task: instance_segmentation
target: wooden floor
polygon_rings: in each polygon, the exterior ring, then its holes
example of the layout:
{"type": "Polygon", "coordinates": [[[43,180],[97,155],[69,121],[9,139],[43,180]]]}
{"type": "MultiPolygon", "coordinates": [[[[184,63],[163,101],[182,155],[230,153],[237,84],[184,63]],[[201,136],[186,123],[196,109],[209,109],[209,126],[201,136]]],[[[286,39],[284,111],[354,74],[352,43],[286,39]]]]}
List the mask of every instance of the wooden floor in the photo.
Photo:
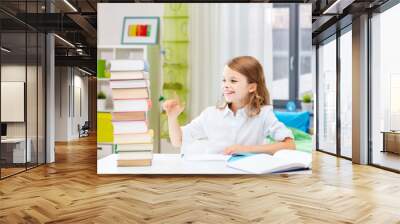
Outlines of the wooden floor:
{"type": "Polygon", "coordinates": [[[17,167],[19,168],[3,168],[5,167],[1,168],[1,177],[5,177],[21,172],[26,170],[25,167],[21,168],[17,167]]]}
{"type": "Polygon", "coordinates": [[[349,161],[337,158],[321,153],[315,153],[313,164],[313,175],[225,176],[97,176],[96,171],[96,139],[92,137],[68,144],[57,144],[56,155],[56,163],[39,167],[0,181],[0,223],[178,223],[386,223],[400,223],[400,175],[368,166],[352,165],[349,161]]]}

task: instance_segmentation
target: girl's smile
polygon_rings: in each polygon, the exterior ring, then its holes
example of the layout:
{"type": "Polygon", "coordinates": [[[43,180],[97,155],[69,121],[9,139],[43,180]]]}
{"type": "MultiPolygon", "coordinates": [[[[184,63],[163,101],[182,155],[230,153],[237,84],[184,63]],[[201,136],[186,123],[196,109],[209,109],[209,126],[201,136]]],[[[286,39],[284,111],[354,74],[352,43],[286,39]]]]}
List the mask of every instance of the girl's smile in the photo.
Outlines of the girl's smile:
{"type": "Polygon", "coordinates": [[[247,78],[242,74],[234,70],[233,70],[227,66],[225,66],[223,74],[222,87],[223,94],[225,98],[225,100],[229,103],[233,103],[235,107],[240,107],[244,106],[247,102],[249,97],[249,93],[256,90],[255,89],[256,84],[249,84],[247,78]]]}
{"type": "Polygon", "coordinates": [[[227,101],[230,101],[233,96],[235,93],[235,91],[229,90],[224,90],[224,95],[227,101]]]}

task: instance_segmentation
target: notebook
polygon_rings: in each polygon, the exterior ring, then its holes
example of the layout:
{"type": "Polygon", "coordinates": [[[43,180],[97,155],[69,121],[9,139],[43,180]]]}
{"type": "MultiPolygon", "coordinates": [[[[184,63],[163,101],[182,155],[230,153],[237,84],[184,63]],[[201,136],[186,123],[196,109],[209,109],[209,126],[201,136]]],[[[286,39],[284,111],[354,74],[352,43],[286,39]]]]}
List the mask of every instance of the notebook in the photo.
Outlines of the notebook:
{"type": "Polygon", "coordinates": [[[292,171],[294,170],[309,169],[311,166],[312,158],[312,154],[294,150],[280,150],[273,155],[265,154],[250,154],[243,156],[243,158],[233,160],[233,159],[228,160],[227,166],[232,168],[255,174],[261,174],[292,171]]]}

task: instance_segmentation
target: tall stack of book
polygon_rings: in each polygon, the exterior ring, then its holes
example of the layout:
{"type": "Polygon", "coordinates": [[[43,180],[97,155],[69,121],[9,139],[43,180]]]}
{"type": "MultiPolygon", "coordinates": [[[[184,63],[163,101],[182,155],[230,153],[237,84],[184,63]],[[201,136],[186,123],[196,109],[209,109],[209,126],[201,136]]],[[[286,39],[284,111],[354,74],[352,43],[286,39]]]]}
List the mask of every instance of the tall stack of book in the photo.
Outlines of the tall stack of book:
{"type": "Polygon", "coordinates": [[[114,144],[116,145],[117,161],[117,166],[150,166],[153,158],[153,130],[148,128],[147,113],[151,106],[150,93],[150,84],[145,61],[141,60],[112,60],[110,70],[111,75],[110,80],[110,87],[112,92],[113,104],[112,120],[114,132],[114,144]]]}

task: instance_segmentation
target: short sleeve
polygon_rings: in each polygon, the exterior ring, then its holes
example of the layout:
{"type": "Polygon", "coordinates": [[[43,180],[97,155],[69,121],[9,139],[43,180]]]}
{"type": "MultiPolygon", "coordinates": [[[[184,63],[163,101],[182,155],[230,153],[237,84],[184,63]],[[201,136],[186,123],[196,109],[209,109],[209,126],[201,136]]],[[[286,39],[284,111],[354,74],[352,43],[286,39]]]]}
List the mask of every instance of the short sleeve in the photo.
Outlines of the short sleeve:
{"type": "Polygon", "coordinates": [[[184,143],[188,143],[192,142],[196,140],[203,139],[207,138],[205,128],[207,120],[207,115],[208,113],[206,108],[199,116],[194,119],[188,124],[182,127],[182,142],[184,143]]]}
{"type": "Polygon", "coordinates": [[[282,141],[286,138],[288,137],[294,139],[293,135],[290,129],[289,129],[281,122],[277,119],[273,111],[272,107],[268,107],[265,112],[264,129],[264,135],[265,137],[269,135],[275,140],[278,141],[282,141]]]}

